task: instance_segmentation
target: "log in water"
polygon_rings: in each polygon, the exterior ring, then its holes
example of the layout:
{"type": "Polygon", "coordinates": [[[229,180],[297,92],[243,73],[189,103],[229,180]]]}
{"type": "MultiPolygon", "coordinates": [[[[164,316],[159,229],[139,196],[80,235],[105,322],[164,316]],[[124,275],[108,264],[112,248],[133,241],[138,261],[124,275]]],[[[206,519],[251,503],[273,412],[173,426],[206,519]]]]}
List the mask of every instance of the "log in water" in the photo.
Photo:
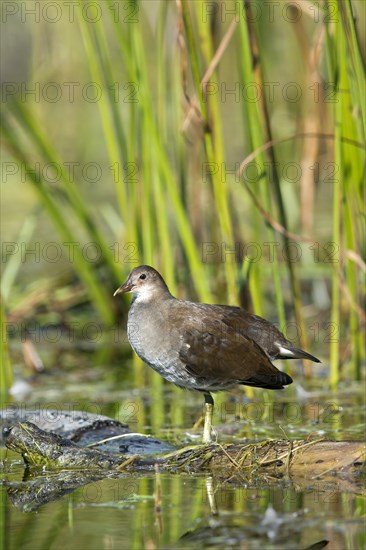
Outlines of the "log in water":
{"type": "Polygon", "coordinates": [[[41,430],[32,422],[19,422],[6,432],[6,447],[21,454],[27,464],[49,469],[127,469],[131,470],[149,468],[155,463],[159,463],[162,470],[175,471],[183,470],[191,472],[209,471],[231,473],[266,473],[288,475],[299,477],[318,477],[329,473],[346,472],[358,472],[365,464],[366,444],[359,441],[302,440],[298,441],[282,440],[268,440],[256,443],[247,443],[198,445],[177,450],[156,458],[144,458],[139,456],[117,455],[108,454],[86,447],[82,447],[58,435],[41,430]]]}

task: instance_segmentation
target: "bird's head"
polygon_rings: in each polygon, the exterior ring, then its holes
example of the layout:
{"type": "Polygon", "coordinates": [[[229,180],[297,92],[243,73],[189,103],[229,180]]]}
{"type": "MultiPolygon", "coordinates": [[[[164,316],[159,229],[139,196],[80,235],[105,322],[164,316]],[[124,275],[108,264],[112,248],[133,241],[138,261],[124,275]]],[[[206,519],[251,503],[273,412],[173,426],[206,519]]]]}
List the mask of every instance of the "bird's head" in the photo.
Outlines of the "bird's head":
{"type": "Polygon", "coordinates": [[[126,293],[133,293],[134,299],[143,302],[147,302],[159,295],[170,295],[168,288],[164,280],[156,270],[150,266],[146,265],[142,265],[133,269],[128,276],[127,280],[115,291],[114,295],[126,293]]]}

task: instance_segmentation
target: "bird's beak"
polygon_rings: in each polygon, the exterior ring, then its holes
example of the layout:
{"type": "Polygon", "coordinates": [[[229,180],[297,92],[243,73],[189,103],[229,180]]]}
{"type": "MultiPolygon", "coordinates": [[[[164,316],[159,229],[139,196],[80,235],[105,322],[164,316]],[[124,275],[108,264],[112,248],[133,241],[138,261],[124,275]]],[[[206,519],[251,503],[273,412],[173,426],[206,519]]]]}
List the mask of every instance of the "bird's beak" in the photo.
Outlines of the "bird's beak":
{"type": "Polygon", "coordinates": [[[120,286],[114,293],[113,296],[116,296],[117,294],[121,294],[130,292],[133,286],[131,281],[130,278],[128,278],[125,283],[120,286]]]}

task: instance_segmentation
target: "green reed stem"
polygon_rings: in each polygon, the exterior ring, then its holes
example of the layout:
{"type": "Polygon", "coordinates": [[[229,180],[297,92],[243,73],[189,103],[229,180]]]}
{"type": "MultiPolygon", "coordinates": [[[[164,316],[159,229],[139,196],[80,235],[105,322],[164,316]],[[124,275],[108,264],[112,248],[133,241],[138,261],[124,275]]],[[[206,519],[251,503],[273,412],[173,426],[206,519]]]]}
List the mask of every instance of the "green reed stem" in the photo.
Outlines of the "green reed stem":
{"type": "Polygon", "coordinates": [[[1,337],[0,365],[0,396],[1,400],[6,394],[9,389],[13,383],[13,371],[9,355],[8,344],[7,323],[6,319],[5,306],[5,300],[1,294],[0,301],[0,315],[1,337]]]}
{"type": "MultiPolygon", "coordinates": [[[[248,134],[252,150],[256,150],[266,141],[264,137],[265,133],[263,126],[263,121],[257,102],[243,102],[243,120],[248,130],[248,134]]],[[[239,57],[239,69],[241,72],[243,83],[253,82],[257,79],[253,68],[253,57],[254,53],[251,48],[249,34],[249,24],[240,16],[239,27],[240,48],[241,54],[239,57]]],[[[271,269],[275,295],[277,314],[280,327],[284,327],[286,322],[283,295],[281,284],[281,273],[277,255],[275,254],[271,265],[271,269]]],[[[263,276],[257,264],[253,264],[254,272],[250,276],[252,298],[255,311],[260,315],[264,315],[263,306],[263,276]]],[[[271,210],[270,182],[266,181],[265,192],[261,191],[260,180],[258,183],[258,192],[259,196],[264,196],[264,206],[268,212],[271,210]]],[[[253,216],[255,230],[258,242],[261,243],[261,234],[259,224],[260,216],[255,208],[253,216]]],[[[265,157],[261,153],[256,159],[256,164],[258,168],[258,173],[265,174],[265,157]]],[[[278,238],[275,231],[271,228],[267,228],[269,242],[274,241],[278,238]]]]}
{"type": "MultiPolygon", "coordinates": [[[[217,94],[205,96],[205,88],[208,82],[201,85],[201,79],[198,66],[198,49],[194,39],[191,19],[186,0],[182,0],[183,20],[187,38],[188,49],[191,61],[196,93],[199,100],[204,131],[204,141],[206,157],[212,182],[215,201],[220,229],[221,239],[225,249],[229,254],[223,258],[227,285],[227,298],[230,303],[238,303],[237,287],[238,281],[238,273],[235,255],[233,251],[235,244],[229,205],[229,198],[227,178],[221,176],[225,167],[221,121],[217,94]]],[[[207,67],[211,61],[213,56],[213,47],[210,32],[209,23],[202,20],[202,1],[197,1],[194,5],[196,9],[196,20],[198,28],[203,59],[207,67]]],[[[216,78],[214,73],[212,78],[216,78]]]]}

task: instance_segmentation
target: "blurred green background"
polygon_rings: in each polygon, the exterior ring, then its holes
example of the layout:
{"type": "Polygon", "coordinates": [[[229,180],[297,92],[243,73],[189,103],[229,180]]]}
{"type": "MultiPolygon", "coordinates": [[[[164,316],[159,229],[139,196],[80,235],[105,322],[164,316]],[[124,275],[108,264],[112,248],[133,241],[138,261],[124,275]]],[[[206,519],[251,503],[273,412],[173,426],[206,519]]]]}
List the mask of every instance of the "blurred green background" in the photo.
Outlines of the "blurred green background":
{"type": "Polygon", "coordinates": [[[203,301],[239,304],[277,323],[285,333],[329,365],[329,381],[334,387],[340,378],[359,379],[364,358],[365,237],[364,216],[365,156],[365,3],[345,0],[281,2],[196,1],[104,1],[96,2],[3,2],[1,38],[2,220],[2,389],[12,385],[12,358],[7,346],[7,333],[17,338],[28,323],[67,327],[77,319],[95,321],[105,330],[120,324],[129,305],[111,297],[132,267],[144,262],[160,270],[175,296],[203,301]]]}

